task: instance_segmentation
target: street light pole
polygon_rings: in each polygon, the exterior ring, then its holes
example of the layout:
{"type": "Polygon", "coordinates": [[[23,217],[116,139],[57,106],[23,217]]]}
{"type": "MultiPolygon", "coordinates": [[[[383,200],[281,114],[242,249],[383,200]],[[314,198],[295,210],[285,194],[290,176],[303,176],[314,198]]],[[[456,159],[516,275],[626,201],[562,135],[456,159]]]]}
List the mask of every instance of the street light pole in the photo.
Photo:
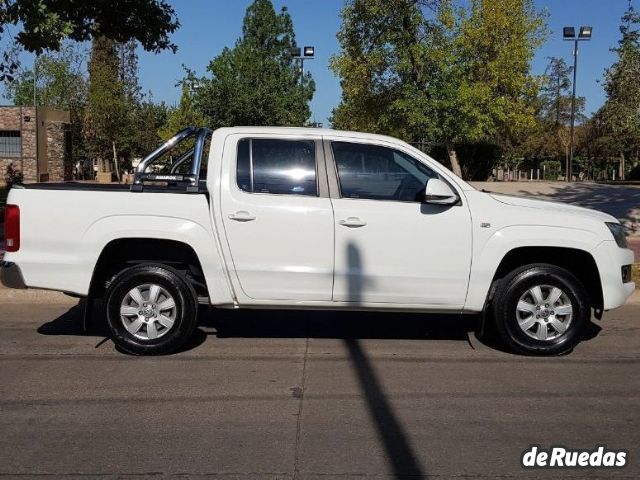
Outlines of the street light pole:
{"type": "Polygon", "coordinates": [[[576,37],[576,32],[574,27],[563,27],[563,39],[573,41],[574,45],[573,53],[574,59],[573,74],[571,107],[570,128],[570,140],[569,157],[566,161],[566,181],[570,182],[572,178],[574,151],[575,114],[576,90],[577,69],[578,49],[578,42],[583,41],[590,40],[592,33],[592,26],[581,26],[578,34],[576,37]]]}
{"type": "Polygon", "coordinates": [[[38,57],[36,54],[34,62],[34,69],[33,90],[33,104],[35,108],[37,105],[37,65],[38,57]]]}
{"type": "MultiPolygon", "coordinates": [[[[303,113],[305,109],[304,94],[304,61],[313,59],[315,54],[315,47],[311,46],[306,46],[302,49],[299,47],[293,47],[289,49],[289,54],[292,59],[299,61],[300,86],[301,92],[302,107],[303,113]]],[[[303,127],[304,125],[304,119],[303,121],[303,127]]]]}
{"type": "Polygon", "coordinates": [[[573,167],[574,147],[574,137],[575,115],[576,84],[578,51],[578,40],[576,39],[574,43],[574,49],[573,53],[574,59],[573,73],[572,92],[571,110],[570,127],[570,153],[568,163],[566,167],[567,173],[567,182],[571,181],[573,167]]]}

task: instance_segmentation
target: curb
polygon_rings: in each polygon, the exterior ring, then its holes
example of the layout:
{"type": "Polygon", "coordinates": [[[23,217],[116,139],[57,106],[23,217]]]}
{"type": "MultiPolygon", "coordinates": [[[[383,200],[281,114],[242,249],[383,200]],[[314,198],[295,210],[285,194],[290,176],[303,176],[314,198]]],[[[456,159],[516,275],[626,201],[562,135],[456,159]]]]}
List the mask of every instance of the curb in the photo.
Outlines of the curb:
{"type": "Polygon", "coordinates": [[[78,299],[71,297],[60,292],[37,289],[25,289],[21,290],[15,289],[10,289],[0,286],[0,305],[11,304],[65,304],[74,305],[78,303],[78,299]]]}

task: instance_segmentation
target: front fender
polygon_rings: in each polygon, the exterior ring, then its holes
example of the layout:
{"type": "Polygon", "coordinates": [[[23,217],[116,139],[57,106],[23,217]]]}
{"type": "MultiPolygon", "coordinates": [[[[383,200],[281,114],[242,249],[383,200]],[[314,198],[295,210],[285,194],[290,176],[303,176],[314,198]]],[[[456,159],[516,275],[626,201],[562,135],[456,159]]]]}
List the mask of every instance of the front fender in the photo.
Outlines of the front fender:
{"type": "Polygon", "coordinates": [[[495,274],[504,257],[511,251],[517,248],[528,247],[552,247],[571,248],[591,253],[600,242],[599,237],[591,231],[567,227],[527,225],[517,225],[502,228],[496,231],[480,244],[475,245],[468,292],[464,308],[467,311],[478,312],[483,310],[495,274]]]}

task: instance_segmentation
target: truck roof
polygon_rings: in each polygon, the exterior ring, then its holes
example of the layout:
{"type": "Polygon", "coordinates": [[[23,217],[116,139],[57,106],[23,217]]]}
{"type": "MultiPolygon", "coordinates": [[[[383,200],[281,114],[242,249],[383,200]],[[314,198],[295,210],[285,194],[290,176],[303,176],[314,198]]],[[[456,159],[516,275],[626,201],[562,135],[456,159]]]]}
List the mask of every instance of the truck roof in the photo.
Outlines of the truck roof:
{"type": "Polygon", "coordinates": [[[351,138],[372,139],[383,140],[395,143],[407,143],[399,139],[389,136],[371,133],[360,132],[330,129],[331,128],[299,127],[265,126],[235,126],[233,127],[223,127],[216,130],[226,134],[237,133],[249,133],[276,134],[281,133],[307,135],[312,134],[322,136],[329,136],[351,138]]]}

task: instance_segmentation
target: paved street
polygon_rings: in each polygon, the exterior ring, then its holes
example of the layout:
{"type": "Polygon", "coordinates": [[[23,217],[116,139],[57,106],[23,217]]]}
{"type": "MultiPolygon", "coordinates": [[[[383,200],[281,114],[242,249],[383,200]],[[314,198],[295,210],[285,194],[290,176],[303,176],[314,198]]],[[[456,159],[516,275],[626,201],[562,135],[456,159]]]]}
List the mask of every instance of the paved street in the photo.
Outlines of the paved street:
{"type": "Polygon", "coordinates": [[[448,478],[455,475],[488,478],[521,476],[520,455],[530,444],[591,448],[598,444],[630,450],[628,468],[602,472],[582,470],[525,472],[529,478],[637,478],[640,474],[640,304],[624,306],[590,327],[582,344],[569,356],[545,359],[516,356],[490,348],[474,338],[472,319],[437,316],[258,311],[252,312],[219,312],[204,314],[197,335],[182,353],[160,358],[136,358],[118,353],[95,327],[86,335],[80,330],[80,310],[72,299],[54,295],[49,299],[21,304],[19,297],[10,297],[0,305],[0,472],[6,478],[40,475],[73,478],[136,478],[172,476],[191,478],[216,474],[223,478],[288,478],[417,477],[448,478]]]}

